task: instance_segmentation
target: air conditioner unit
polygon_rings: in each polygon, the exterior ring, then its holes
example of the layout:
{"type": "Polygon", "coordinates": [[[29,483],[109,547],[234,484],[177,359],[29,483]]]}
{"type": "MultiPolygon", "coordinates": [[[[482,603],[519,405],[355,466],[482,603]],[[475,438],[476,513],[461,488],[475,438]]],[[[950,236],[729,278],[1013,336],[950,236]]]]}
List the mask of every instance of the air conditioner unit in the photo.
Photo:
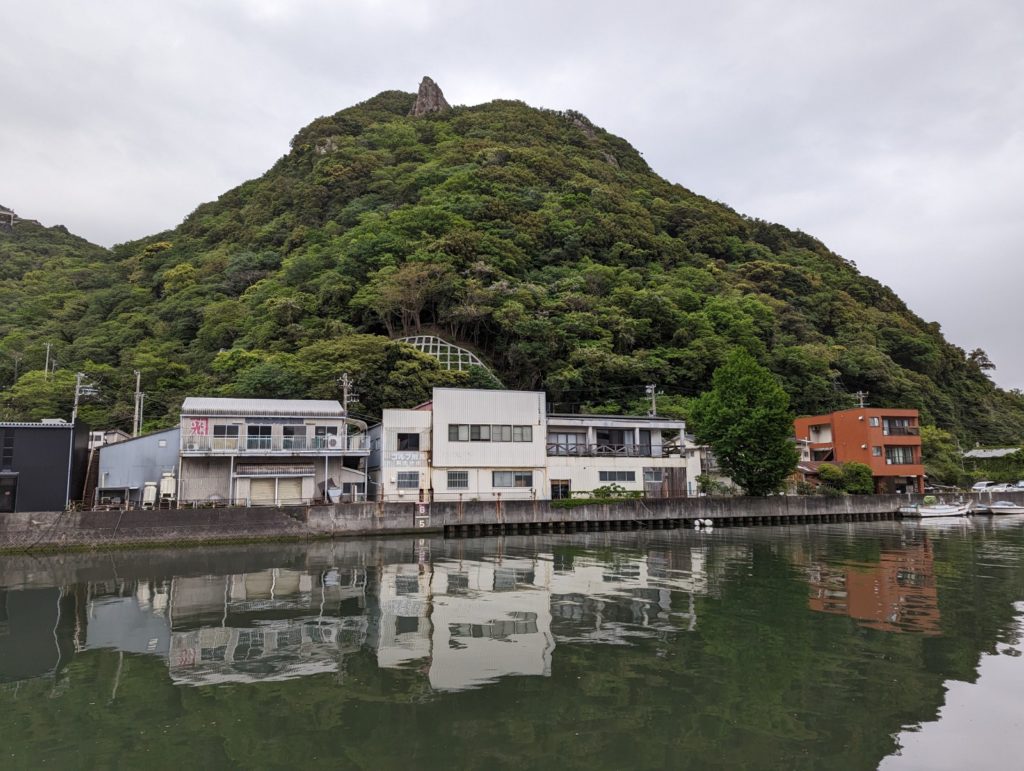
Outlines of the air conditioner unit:
{"type": "Polygon", "coordinates": [[[194,441],[188,441],[186,447],[187,451],[198,451],[199,447],[198,443],[194,441]]]}
{"type": "Polygon", "coordinates": [[[333,435],[328,435],[326,441],[326,445],[328,449],[339,449],[341,446],[341,441],[340,437],[333,435]]]}

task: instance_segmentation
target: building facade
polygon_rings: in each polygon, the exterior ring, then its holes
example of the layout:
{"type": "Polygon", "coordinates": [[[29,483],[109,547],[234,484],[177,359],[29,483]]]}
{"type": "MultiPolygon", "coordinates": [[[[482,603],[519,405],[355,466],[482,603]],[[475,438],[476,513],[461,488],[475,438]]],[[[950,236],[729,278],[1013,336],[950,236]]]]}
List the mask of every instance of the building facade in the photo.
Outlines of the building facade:
{"type": "Polygon", "coordinates": [[[544,392],[437,388],[431,402],[414,409],[384,411],[382,424],[371,430],[370,476],[376,497],[385,500],[436,501],[509,500],[545,500],[563,498],[613,485],[654,497],[689,495],[699,472],[699,455],[687,452],[683,421],[656,418],[592,415],[547,415],[544,392]]]}
{"type": "Polygon", "coordinates": [[[89,429],[81,423],[70,424],[63,421],[46,421],[39,423],[0,423],[0,513],[44,511],[64,511],[72,501],[81,500],[88,459],[89,429]]]}
{"type": "Polygon", "coordinates": [[[237,399],[188,397],[182,405],[180,429],[180,471],[178,497],[181,505],[224,502],[239,505],[277,505],[310,503],[316,501],[362,500],[365,495],[365,459],[369,452],[366,441],[365,424],[349,419],[340,403],[328,400],[237,399]]]}
{"type": "MultiPolygon", "coordinates": [[[[159,498],[149,501],[144,501],[146,486],[151,484],[157,497],[161,495],[159,488],[162,479],[169,474],[176,480],[173,490],[176,495],[180,444],[180,426],[146,435],[105,445],[99,448],[99,468],[95,501],[99,506],[122,505],[133,507],[149,504],[157,505],[159,498]]],[[[167,492],[162,492],[164,497],[166,502],[167,492]]]]}
{"type": "Polygon", "coordinates": [[[919,411],[910,409],[855,408],[824,415],[797,418],[794,425],[797,442],[806,442],[811,462],[841,463],[858,462],[871,467],[876,493],[923,492],[925,472],[921,454],[919,411]]]}

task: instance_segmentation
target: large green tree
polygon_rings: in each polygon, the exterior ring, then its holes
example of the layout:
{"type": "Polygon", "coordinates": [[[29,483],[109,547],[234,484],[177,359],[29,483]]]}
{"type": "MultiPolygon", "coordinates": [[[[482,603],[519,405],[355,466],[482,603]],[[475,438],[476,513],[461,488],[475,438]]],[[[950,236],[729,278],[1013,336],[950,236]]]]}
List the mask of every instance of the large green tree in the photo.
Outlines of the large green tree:
{"type": "Polygon", "coordinates": [[[695,401],[691,414],[691,425],[698,441],[710,445],[722,469],[749,495],[764,495],[777,491],[786,477],[794,470],[799,456],[793,439],[793,418],[789,406],[789,398],[773,375],[744,350],[738,348],[728,356],[725,363],[714,371],[711,389],[695,401]]]}

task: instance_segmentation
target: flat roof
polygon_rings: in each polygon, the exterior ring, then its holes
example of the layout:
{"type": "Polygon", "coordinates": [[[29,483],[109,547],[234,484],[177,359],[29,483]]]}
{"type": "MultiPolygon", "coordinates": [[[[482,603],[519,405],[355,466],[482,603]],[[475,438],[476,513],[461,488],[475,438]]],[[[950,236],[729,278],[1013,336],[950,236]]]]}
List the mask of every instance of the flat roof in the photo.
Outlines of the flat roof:
{"type": "Polygon", "coordinates": [[[205,397],[187,397],[182,404],[181,412],[182,416],[242,416],[317,417],[345,418],[347,413],[337,400],[260,399],[205,397]]]}
{"type": "Polygon", "coordinates": [[[658,423],[668,423],[685,425],[684,419],[656,416],[610,415],[599,414],[567,413],[549,413],[547,417],[548,423],[569,420],[594,421],[618,421],[635,423],[639,422],[658,423]]]}
{"type": "Polygon", "coordinates": [[[0,427],[7,428],[30,428],[65,429],[72,428],[74,424],[67,422],[0,422],[0,427]]]}
{"type": "Polygon", "coordinates": [[[1000,458],[1009,456],[1017,452],[1021,451],[1021,447],[1010,447],[1008,448],[977,448],[965,452],[963,457],[970,458],[977,458],[981,459],[990,458],[1000,458]]]}
{"type": "Polygon", "coordinates": [[[168,428],[155,431],[135,437],[130,437],[122,441],[103,445],[100,449],[104,449],[126,445],[132,442],[152,438],[164,434],[181,431],[180,426],[168,428]]]}

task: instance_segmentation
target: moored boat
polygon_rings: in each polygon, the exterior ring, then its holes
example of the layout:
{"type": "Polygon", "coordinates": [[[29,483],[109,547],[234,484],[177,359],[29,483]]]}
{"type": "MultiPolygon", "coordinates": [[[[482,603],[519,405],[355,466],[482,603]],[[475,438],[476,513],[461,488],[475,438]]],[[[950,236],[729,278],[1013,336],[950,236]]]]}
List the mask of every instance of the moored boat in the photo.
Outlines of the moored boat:
{"type": "Polygon", "coordinates": [[[1019,514],[1024,513],[1024,506],[1010,501],[996,501],[986,505],[990,513],[999,515],[1008,514],[1019,514]]]}
{"type": "Polygon", "coordinates": [[[957,517],[966,516],[971,512],[972,506],[969,502],[960,504],[944,504],[940,503],[926,504],[916,504],[900,507],[899,513],[906,517],[918,517],[922,518],[941,517],[957,517]]]}

